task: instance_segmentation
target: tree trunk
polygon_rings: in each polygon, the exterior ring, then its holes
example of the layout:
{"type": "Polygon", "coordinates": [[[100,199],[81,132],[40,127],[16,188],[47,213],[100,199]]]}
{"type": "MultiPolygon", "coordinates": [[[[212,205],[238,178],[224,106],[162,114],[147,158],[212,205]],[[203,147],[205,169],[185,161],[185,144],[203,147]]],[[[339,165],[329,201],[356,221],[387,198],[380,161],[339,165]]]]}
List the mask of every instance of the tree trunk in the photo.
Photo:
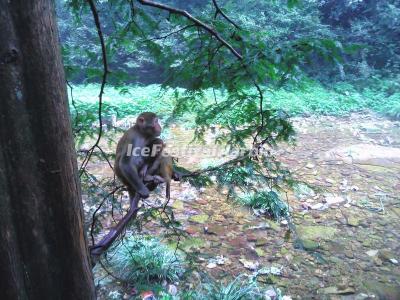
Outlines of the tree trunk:
{"type": "Polygon", "coordinates": [[[0,299],[94,299],[94,287],[86,240],[83,227],[83,212],[80,194],[80,186],[77,174],[77,166],[70,123],[64,72],[61,61],[58,34],[53,4],[51,0],[0,0],[0,240],[0,299]]]}

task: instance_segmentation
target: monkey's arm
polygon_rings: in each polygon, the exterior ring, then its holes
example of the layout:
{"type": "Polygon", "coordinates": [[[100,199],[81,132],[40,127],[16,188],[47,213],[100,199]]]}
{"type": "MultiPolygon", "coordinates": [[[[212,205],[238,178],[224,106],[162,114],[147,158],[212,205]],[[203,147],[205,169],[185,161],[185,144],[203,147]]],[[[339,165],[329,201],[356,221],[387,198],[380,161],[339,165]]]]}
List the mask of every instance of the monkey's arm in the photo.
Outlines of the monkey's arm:
{"type": "Polygon", "coordinates": [[[161,161],[161,157],[157,157],[153,163],[147,171],[147,174],[152,175],[156,174],[158,172],[160,165],[161,161]]]}

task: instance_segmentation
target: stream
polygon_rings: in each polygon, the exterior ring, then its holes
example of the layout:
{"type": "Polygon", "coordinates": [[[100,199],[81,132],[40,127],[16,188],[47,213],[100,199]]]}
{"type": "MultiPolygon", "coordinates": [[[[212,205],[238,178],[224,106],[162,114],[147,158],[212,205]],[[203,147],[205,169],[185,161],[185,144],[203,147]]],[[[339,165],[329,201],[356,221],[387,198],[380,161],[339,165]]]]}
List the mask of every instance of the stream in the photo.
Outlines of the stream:
{"type": "MultiPolygon", "coordinates": [[[[176,218],[181,221],[190,238],[181,242],[181,246],[188,251],[199,253],[196,264],[214,278],[221,280],[229,279],[243,273],[251,274],[258,270],[269,270],[268,276],[259,276],[258,280],[265,284],[272,284],[294,299],[400,299],[400,122],[365,113],[351,115],[347,117],[327,117],[292,118],[297,132],[296,145],[280,144],[274,153],[284,166],[290,170],[296,178],[308,184],[299,184],[294,191],[287,191],[287,197],[297,234],[303,242],[305,249],[298,249],[288,233],[288,224],[284,221],[279,223],[261,216],[256,216],[251,210],[226,202],[226,192],[213,187],[197,190],[186,183],[173,182],[171,189],[171,202],[176,218]]],[[[187,146],[193,135],[192,131],[177,127],[172,129],[167,142],[169,148],[187,146]]],[[[180,157],[178,164],[191,169],[202,167],[213,156],[185,154],[180,157]]],[[[89,164],[90,171],[102,176],[113,176],[107,164],[89,164]]],[[[157,234],[157,229],[150,223],[143,230],[148,233],[157,234]]],[[[206,147],[214,147],[211,134],[206,140],[206,147]]],[[[159,189],[158,199],[163,200],[164,189],[159,189]]]]}

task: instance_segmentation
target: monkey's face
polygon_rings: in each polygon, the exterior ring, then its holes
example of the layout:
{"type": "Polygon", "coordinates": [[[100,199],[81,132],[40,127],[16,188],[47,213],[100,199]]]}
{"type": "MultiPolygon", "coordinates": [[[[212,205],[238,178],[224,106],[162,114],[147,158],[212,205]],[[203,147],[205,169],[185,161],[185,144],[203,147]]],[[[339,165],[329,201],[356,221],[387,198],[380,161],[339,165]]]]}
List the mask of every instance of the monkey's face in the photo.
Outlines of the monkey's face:
{"type": "Polygon", "coordinates": [[[142,113],[138,118],[136,123],[143,134],[147,136],[158,137],[161,133],[162,128],[157,117],[154,113],[142,113]]]}

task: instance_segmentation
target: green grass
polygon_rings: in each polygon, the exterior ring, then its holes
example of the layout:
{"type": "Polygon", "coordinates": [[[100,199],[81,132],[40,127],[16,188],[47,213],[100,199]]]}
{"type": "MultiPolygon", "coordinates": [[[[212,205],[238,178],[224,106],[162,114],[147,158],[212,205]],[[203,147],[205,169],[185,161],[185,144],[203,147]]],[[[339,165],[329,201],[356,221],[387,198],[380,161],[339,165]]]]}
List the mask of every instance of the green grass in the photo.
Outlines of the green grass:
{"type": "Polygon", "coordinates": [[[109,255],[112,268],[120,278],[142,285],[152,283],[161,282],[165,280],[172,282],[177,281],[184,271],[184,267],[183,258],[165,245],[161,243],[158,239],[138,235],[134,235],[126,238],[113,249],[109,255]]]}
{"type": "MultiPolygon", "coordinates": [[[[274,91],[266,91],[266,102],[274,108],[284,110],[293,116],[304,115],[345,115],[350,113],[367,109],[395,118],[400,118],[400,85],[394,80],[386,80],[373,78],[369,83],[365,83],[363,88],[356,88],[352,85],[344,82],[328,87],[324,86],[318,82],[310,80],[305,80],[296,86],[287,87],[274,91]]],[[[116,115],[118,119],[135,115],[144,111],[154,111],[164,119],[171,115],[175,101],[173,91],[162,91],[160,85],[150,85],[145,87],[137,86],[128,86],[121,89],[107,87],[103,98],[103,116],[116,115]]],[[[79,112],[95,122],[97,115],[99,85],[91,84],[86,86],[82,85],[73,86],[73,95],[79,112]]],[[[213,103],[214,97],[212,91],[205,91],[206,103],[213,103]]],[[[71,105],[71,112],[75,114],[75,110],[71,105]]],[[[185,119],[186,122],[192,122],[191,118],[185,119]]],[[[216,94],[220,99],[224,95],[216,94]]]]}
{"type": "Polygon", "coordinates": [[[281,220],[289,215],[289,209],[287,205],[276,192],[272,191],[259,191],[261,192],[244,194],[243,196],[239,197],[237,201],[242,205],[250,207],[254,209],[258,209],[263,210],[270,215],[276,220],[281,220]]]}

